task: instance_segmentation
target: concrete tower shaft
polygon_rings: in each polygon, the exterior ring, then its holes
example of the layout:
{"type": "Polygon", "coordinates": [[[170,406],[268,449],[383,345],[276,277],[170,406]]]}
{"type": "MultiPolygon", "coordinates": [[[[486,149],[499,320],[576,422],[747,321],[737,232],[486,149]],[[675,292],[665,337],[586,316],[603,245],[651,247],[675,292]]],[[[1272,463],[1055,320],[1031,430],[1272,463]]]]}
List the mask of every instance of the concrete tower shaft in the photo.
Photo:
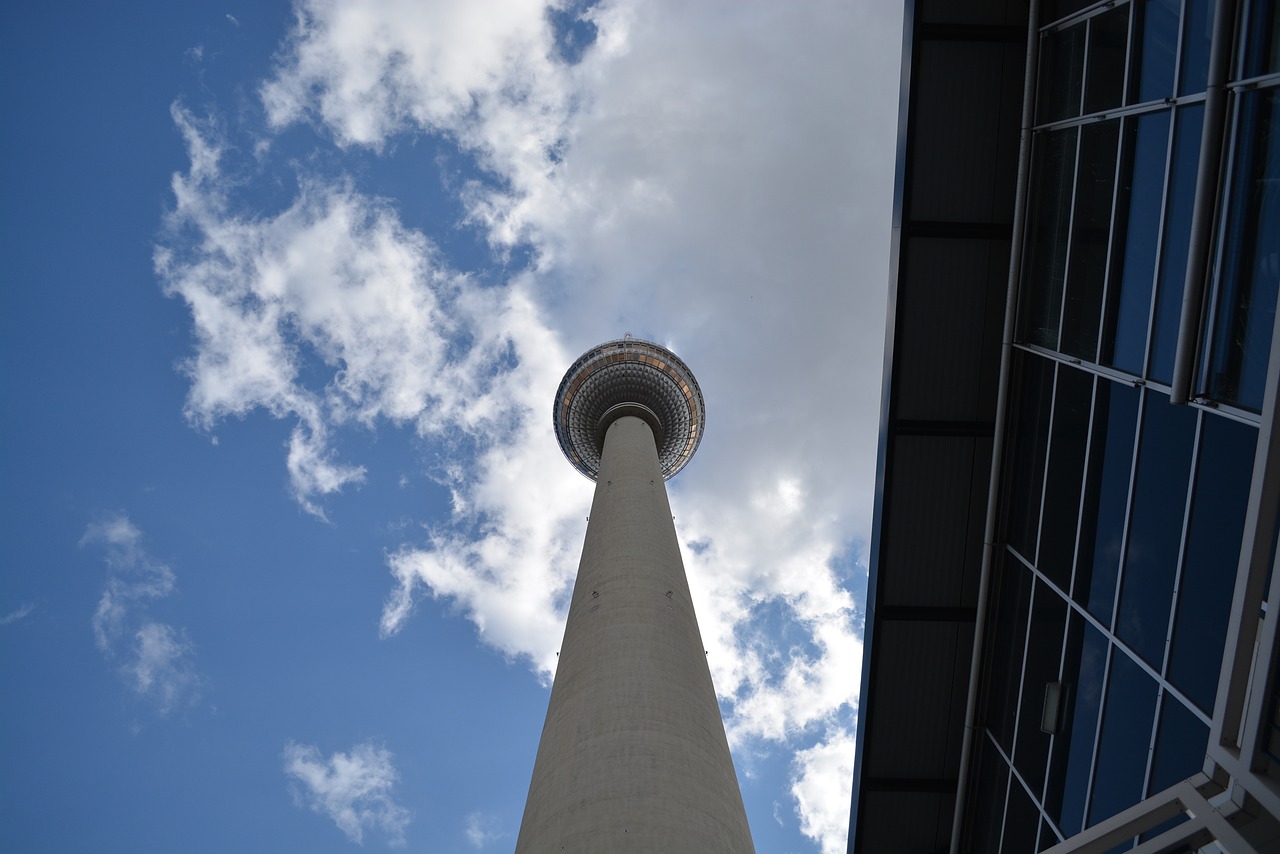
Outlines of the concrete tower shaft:
{"type": "Polygon", "coordinates": [[[607,428],[600,470],[556,676],[516,850],[521,852],[635,852],[709,854],[754,851],[689,591],[660,468],[652,428],[638,417],[624,415],[607,428]]]}
{"type": "Polygon", "coordinates": [[[754,850],[691,599],[664,482],[686,464],[700,441],[704,414],[702,395],[691,372],[673,353],[655,344],[628,338],[593,347],[569,369],[556,395],[554,416],[557,438],[572,465],[597,483],[553,688],[516,849],[517,854],[572,852],[579,854],[753,854],[754,850]]]}

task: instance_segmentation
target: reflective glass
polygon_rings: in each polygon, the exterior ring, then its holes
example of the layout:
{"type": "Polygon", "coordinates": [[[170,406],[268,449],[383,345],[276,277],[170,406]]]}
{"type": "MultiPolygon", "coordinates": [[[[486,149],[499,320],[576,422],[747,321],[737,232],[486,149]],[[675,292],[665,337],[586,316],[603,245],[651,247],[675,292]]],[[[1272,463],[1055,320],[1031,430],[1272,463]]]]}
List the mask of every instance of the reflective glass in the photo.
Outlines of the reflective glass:
{"type": "Polygon", "coordinates": [[[1119,279],[1108,290],[1108,333],[1104,339],[1103,361],[1134,374],[1141,374],[1143,368],[1159,231],[1170,116],[1168,110],[1141,116],[1135,121],[1126,121],[1120,194],[1117,203],[1117,245],[1114,252],[1121,259],[1119,279]]]}
{"type": "Polygon", "coordinates": [[[1084,113],[1092,113],[1120,106],[1123,98],[1129,11],[1128,5],[1122,5],[1089,19],[1089,34],[1084,113]]]}
{"type": "Polygon", "coordinates": [[[1274,0],[1252,0],[1249,7],[1249,15],[1245,70],[1245,78],[1254,77],[1269,73],[1280,72],[1280,13],[1274,0]]]}
{"type": "Polygon", "coordinates": [[[1185,281],[1187,254],[1194,201],[1204,110],[1202,103],[1177,109],[1175,118],[1174,147],[1169,186],[1153,336],[1152,355],[1149,375],[1165,383],[1171,381],[1185,281]]]}
{"type": "Polygon", "coordinates": [[[1047,683],[1058,681],[1064,633],[1067,617],[1066,601],[1044,583],[1036,583],[1033,594],[1021,697],[1021,711],[1017,727],[1017,745],[1013,758],[1014,764],[1026,783],[1037,796],[1041,794],[1046,766],[1050,735],[1041,729],[1047,683]]]}
{"type": "Polygon", "coordinates": [[[1039,840],[1037,848],[1037,852],[1042,852],[1054,846],[1060,841],[1047,821],[1042,821],[1039,840]]]}
{"type": "Polygon", "coordinates": [[[1006,543],[1034,562],[1049,422],[1053,388],[1053,364],[1042,358],[1024,354],[1021,358],[1021,381],[1016,399],[1018,408],[1015,414],[1009,481],[1006,543]]]}
{"type": "Polygon", "coordinates": [[[1280,276],[1280,89],[1250,91],[1239,97],[1239,121],[1222,252],[1222,264],[1210,353],[1209,395],[1214,399],[1232,402],[1257,412],[1261,406],[1280,276]]]}
{"type": "Polygon", "coordinates": [[[1205,91],[1207,87],[1207,74],[1211,42],[1214,0],[1187,0],[1186,11],[1186,21],[1183,37],[1183,50],[1179,75],[1179,95],[1195,94],[1205,91]]]}
{"type": "Polygon", "coordinates": [[[1164,394],[1149,392],[1146,396],[1129,529],[1115,632],[1158,671],[1162,666],[1181,539],[1197,414],[1191,407],[1171,405],[1164,394]]]}
{"type": "Polygon", "coordinates": [[[1166,694],[1162,703],[1153,758],[1149,793],[1157,793],[1202,770],[1208,743],[1209,727],[1173,696],[1166,694]]]}
{"type": "Polygon", "coordinates": [[[1074,554],[1091,405],[1093,380],[1091,374],[1064,365],[1059,368],[1053,415],[1053,427],[1047,472],[1037,565],[1054,583],[1064,590],[1069,590],[1074,554]]]}
{"type": "Polygon", "coordinates": [[[984,719],[989,730],[1001,746],[1008,752],[1012,751],[1016,706],[1029,611],[1030,575],[1014,558],[1007,558],[1001,576],[993,630],[991,638],[991,661],[986,690],[984,719]]]}
{"type": "Polygon", "coordinates": [[[1136,428],[1139,391],[1126,384],[1101,380],[1094,407],[1091,450],[1088,466],[1073,597],[1105,625],[1110,626],[1121,553],[1136,428]]]}
{"type": "Polygon", "coordinates": [[[1039,97],[1037,101],[1037,123],[1047,123],[1080,115],[1080,109],[1086,28],[1086,23],[1082,22],[1072,26],[1051,32],[1043,36],[1040,58],[1039,97]]]}
{"type": "Polygon", "coordinates": [[[1066,835],[1078,833],[1082,828],[1086,793],[1100,706],[1108,645],[1107,638],[1076,613],[1072,611],[1064,657],[1062,677],[1063,691],[1061,724],[1053,742],[1050,770],[1045,796],[1046,810],[1066,835]]]}
{"type": "Polygon", "coordinates": [[[1179,589],[1167,678],[1207,714],[1212,714],[1238,560],[1258,432],[1256,428],[1224,418],[1206,416],[1201,435],[1183,569],[1179,589]]]}
{"type": "Polygon", "coordinates": [[[1037,134],[1035,145],[1034,175],[1030,200],[1030,220],[1027,235],[1027,254],[1024,268],[1021,328],[1023,340],[1057,350],[1063,284],[1066,268],[1077,133],[1075,128],[1037,134]]]}
{"type": "Polygon", "coordinates": [[[1015,780],[1011,779],[1001,849],[1004,854],[1026,854],[1035,850],[1040,817],[1040,813],[1024,788],[1015,780]]]}
{"type": "Polygon", "coordinates": [[[1080,153],[1077,170],[1075,203],[1066,298],[1063,311],[1061,351],[1092,362],[1096,357],[1110,227],[1120,124],[1118,119],[1085,126],[1080,130],[1080,153]]]}
{"type": "Polygon", "coordinates": [[[1092,793],[1087,825],[1091,826],[1135,804],[1142,799],[1157,690],[1156,682],[1122,650],[1113,647],[1092,793]]]}
{"type": "Polygon", "coordinates": [[[1170,97],[1173,93],[1173,80],[1178,39],[1180,0],[1138,0],[1137,5],[1140,31],[1137,37],[1135,93],[1130,102],[1138,103],[1170,97]]]}

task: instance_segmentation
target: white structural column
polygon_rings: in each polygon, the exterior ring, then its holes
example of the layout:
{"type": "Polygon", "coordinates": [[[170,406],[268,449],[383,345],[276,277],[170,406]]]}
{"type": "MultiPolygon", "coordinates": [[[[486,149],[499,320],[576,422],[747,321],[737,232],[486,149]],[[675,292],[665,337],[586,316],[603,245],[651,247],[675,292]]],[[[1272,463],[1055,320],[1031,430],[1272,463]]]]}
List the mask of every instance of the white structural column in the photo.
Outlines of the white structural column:
{"type": "Polygon", "coordinates": [[[643,852],[655,854],[745,854],[754,850],[690,595],[651,428],[640,418],[624,415],[607,429],[592,508],[550,701],[516,849],[517,854],[643,852]]]}

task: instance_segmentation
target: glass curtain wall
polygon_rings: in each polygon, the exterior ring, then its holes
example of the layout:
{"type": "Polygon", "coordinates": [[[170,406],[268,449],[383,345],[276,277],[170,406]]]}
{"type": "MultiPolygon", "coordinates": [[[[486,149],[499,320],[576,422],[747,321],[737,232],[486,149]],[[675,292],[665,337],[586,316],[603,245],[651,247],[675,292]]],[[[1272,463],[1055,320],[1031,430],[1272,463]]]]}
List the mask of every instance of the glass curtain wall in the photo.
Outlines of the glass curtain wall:
{"type": "Polygon", "coordinates": [[[981,725],[963,851],[1041,851],[1202,769],[1243,529],[1280,275],[1280,20],[1272,1],[1240,0],[1223,152],[1201,150],[1214,0],[1134,0],[1100,3],[1045,0],[1042,10],[1031,169],[1009,402],[1000,535],[1005,545],[993,568],[990,618],[978,710],[981,725]],[[1192,406],[1172,406],[1169,393],[1178,336],[1200,158],[1219,164],[1219,188],[1192,406]]]}

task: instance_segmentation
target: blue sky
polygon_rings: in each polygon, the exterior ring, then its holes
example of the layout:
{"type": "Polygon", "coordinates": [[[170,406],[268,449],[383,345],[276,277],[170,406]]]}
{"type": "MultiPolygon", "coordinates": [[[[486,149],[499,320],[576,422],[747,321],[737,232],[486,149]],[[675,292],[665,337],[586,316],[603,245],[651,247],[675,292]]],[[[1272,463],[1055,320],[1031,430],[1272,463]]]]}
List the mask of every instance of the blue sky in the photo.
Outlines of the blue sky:
{"type": "Polygon", "coordinates": [[[900,17],[896,3],[638,3],[315,3],[7,5],[0,13],[3,169],[3,535],[0,553],[0,849],[20,851],[510,851],[519,825],[592,490],[555,448],[549,401],[562,372],[586,347],[627,332],[672,346],[696,372],[708,402],[708,432],[696,458],[668,488],[757,847],[762,852],[842,852],[847,817],[883,335],[900,17]]]}

